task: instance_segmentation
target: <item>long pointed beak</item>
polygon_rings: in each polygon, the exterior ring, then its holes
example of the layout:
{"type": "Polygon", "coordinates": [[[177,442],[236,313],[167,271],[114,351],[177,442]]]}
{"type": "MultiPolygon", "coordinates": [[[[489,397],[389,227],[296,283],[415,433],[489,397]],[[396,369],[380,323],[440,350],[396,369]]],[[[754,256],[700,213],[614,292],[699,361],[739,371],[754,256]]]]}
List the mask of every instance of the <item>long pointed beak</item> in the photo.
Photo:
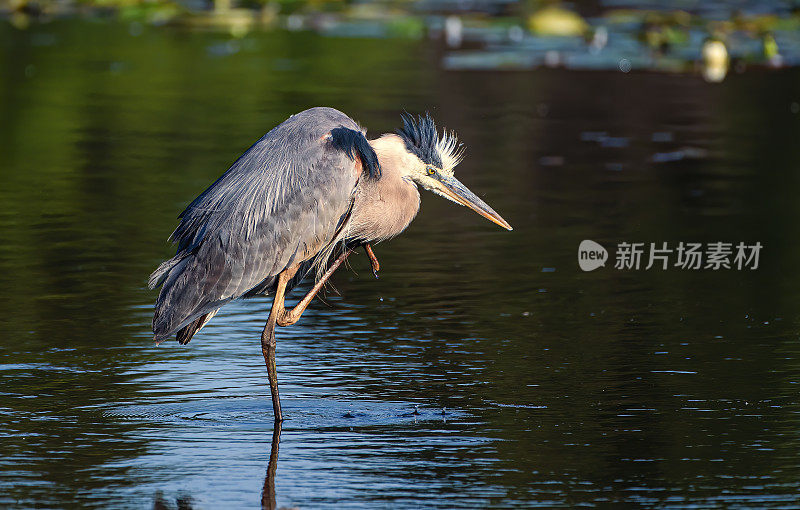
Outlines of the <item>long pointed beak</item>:
{"type": "Polygon", "coordinates": [[[443,195],[457,203],[466,206],[487,219],[508,230],[513,230],[512,226],[507,222],[495,211],[491,207],[478,197],[459,181],[453,177],[442,178],[440,182],[442,186],[436,186],[443,195]]]}

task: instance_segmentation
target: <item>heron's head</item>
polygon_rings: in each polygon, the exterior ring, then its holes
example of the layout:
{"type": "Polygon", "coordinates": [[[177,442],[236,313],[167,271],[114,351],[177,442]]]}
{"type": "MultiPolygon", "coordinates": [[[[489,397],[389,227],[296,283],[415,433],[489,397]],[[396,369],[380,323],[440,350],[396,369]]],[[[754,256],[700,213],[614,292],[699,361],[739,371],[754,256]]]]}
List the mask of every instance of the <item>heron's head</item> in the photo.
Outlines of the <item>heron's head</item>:
{"type": "Polygon", "coordinates": [[[396,132],[404,147],[404,170],[412,180],[422,187],[461,205],[468,207],[489,220],[509,230],[513,228],[498,213],[454,177],[454,169],[463,157],[463,148],[457,139],[455,133],[444,130],[440,137],[433,120],[429,114],[415,118],[408,114],[403,114],[403,127],[396,132]]]}

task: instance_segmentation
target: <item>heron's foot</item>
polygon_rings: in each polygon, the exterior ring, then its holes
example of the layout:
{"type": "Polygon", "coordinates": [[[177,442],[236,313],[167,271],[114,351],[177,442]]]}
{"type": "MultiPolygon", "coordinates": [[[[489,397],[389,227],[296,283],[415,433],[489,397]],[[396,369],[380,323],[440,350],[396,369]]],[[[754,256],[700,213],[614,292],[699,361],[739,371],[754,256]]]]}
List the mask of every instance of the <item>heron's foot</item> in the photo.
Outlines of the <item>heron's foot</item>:
{"type": "Polygon", "coordinates": [[[373,274],[377,280],[378,277],[378,272],[380,269],[380,265],[378,260],[373,251],[370,243],[366,243],[364,246],[366,254],[370,260],[372,268],[373,274]]]}

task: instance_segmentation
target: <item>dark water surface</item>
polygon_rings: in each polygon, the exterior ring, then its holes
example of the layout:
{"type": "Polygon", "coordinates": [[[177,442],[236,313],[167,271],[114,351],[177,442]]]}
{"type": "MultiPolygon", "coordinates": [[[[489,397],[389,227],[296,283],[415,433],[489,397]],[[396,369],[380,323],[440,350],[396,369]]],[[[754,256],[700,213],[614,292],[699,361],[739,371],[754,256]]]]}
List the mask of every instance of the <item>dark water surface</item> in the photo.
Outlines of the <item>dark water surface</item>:
{"type": "Polygon", "coordinates": [[[800,344],[800,244],[797,221],[800,216],[800,72],[752,71],[709,85],[698,76],[594,72],[474,73],[441,71],[439,52],[423,42],[330,39],[304,33],[254,35],[233,43],[218,35],[177,31],[101,24],[58,22],[22,31],[0,27],[0,433],[0,506],[206,508],[271,506],[310,508],[591,506],[618,502],[663,507],[800,506],[800,344]],[[273,437],[272,415],[259,339],[270,300],[258,299],[230,304],[185,348],[172,343],[153,348],[149,327],[155,293],[144,287],[149,272],[171,252],[165,241],[180,210],[262,134],[293,112],[316,105],[338,106],[377,133],[396,128],[399,112],[431,110],[439,122],[457,130],[469,149],[457,175],[516,227],[510,233],[426,192],[421,213],[404,235],[375,249],[384,269],[376,282],[363,255],[334,278],[338,291],[315,303],[298,325],[278,331],[278,366],[287,421],[267,476],[273,437]],[[762,242],[759,270],[616,270],[612,262],[592,273],[579,271],[576,253],[582,239],[594,239],[612,250],[620,242],[762,242]]]}

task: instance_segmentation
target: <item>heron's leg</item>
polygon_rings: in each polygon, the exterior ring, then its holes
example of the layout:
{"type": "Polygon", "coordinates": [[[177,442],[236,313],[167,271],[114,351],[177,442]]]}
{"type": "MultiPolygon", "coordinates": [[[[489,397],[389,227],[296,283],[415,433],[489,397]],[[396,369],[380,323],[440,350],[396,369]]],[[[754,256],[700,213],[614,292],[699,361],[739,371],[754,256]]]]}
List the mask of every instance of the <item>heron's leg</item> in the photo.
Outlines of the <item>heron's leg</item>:
{"type": "Polygon", "coordinates": [[[380,265],[376,256],[373,251],[370,243],[365,243],[364,245],[365,251],[371,263],[373,273],[376,279],[378,278],[378,272],[380,269],[380,265]]]}
{"type": "Polygon", "coordinates": [[[326,271],[323,276],[297,305],[290,311],[285,309],[285,295],[287,283],[296,275],[299,265],[286,269],[278,275],[278,280],[268,321],[262,333],[262,351],[267,367],[274,413],[276,422],[283,421],[279,397],[275,359],[275,350],[276,346],[275,331],[276,325],[287,326],[296,323],[313,298],[335,271],[354,250],[350,248],[342,253],[326,271]]]}
{"type": "Polygon", "coordinates": [[[276,341],[275,334],[275,328],[278,318],[284,311],[284,304],[285,292],[287,284],[298,270],[297,266],[285,270],[278,275],[278,280],[272,306],[268,320],[261,337],[262,351],[267,368],[275,420],[277,422],[283,421],[279,396],[275,358],[276,341]]]}
{"type": "Polygon", "coordinates": [[[321,278],[294,308],[290,310],[284,309],[282,314],[277,317],[277,324],[280,326],[287,326],[296,323],[300,318],[302,314],[307,307],[318,292],[337,269],[352,252],[353,248],[348,248],[334,261],[321,278]]]}

